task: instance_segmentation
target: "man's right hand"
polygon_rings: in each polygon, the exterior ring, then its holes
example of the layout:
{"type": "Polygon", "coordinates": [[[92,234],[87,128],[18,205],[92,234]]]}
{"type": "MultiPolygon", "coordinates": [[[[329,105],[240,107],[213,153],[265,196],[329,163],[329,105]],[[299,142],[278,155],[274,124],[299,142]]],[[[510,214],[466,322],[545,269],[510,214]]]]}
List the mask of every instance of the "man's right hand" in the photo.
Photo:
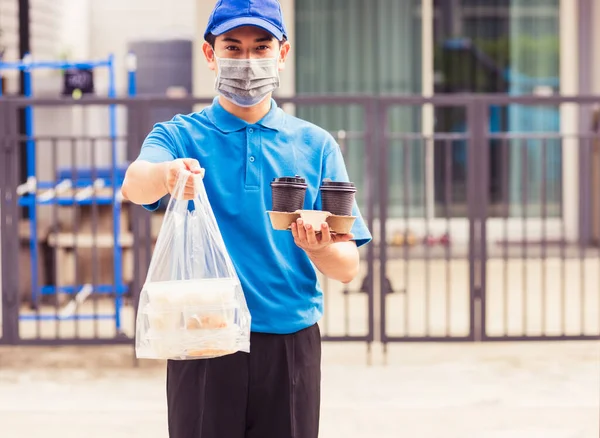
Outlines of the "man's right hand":
{"type": "Polygon", "coordinates": [[[194,188],[194,178],[203,178],[204,172],[197,160],[189,158],[185,158],[166,162],[154,163],[142,160],[135,160],[127,169],[121,190],[124,198],[136,204],[143,205],[147,205],[152,204],[159,200],[167,194],[173,194],[180,171],[185,171],[190,172],[190,176],[187,180],[183,198],[187,200],[193,199],[195,195],[194,188]]]}
{"type": "Polygon", "coordinates": [[[204,177],[204,171],[197,160],[189,158],[182,159],[177,159],[167,163],[164,178],[164,183],[168,193],[173,195],[175,190],[180,172],[185,171],[191,172],[186,181],[185,187],[183,195],[183,199],[188,200],[194,199],[195,195],[194,180],[196,175],[200,175],[200,179],[204,177]]]}

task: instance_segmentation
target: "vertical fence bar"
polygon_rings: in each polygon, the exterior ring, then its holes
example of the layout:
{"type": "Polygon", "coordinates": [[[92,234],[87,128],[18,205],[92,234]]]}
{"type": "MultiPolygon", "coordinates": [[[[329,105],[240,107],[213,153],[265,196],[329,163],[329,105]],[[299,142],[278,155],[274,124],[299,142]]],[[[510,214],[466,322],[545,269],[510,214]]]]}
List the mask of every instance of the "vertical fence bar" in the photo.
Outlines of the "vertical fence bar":
{"type": "MultiPolygon", "coordinates": [[[[21,144],[18,138],[18,121],[19,107],[16,105],[10,105],[8,111],[8,122],[9,146],[7,163],[10,167],[12,171],[7,172],[10,176],[8,179],[9,183],[8,192],[10,196],[9,213],[12,218],[9,227],[5,229],[8,234],[14,236],[10,241],[10,246],[8,254],[18,254],[21,249],[19,239],[19,230],[20,210],[18,204],[19,197],[16,189],[20,182],[25,179],[20,173],[19,168],[20,157],[18,152],[21,144]]],[[[20,337],[19,316],[20,318],[19,285],[20,281],[19,274],[19,264],[15,262],[10,270],[11,281],[12,287],[9,291],[9,318],[10,326],[13,332],[11,337],[14,343],[18,342],[20,337]]],[[[35,280],[32,284],[33,290],[37,290],[37,275],[34,274],[35,280]]],[[[31,236],[32,240],[37,235],[37,231],[31,236]]]]}
{"type": "Polygon", "coordinates": [[[20,249],[18,227],[19,216],[17,188],[19,181],[19,158],[18,154],[19,140],[17,136],[17,115],[19,108],[15,105],[4,102],[5,116],[4,155],[4,159],[0,164],[4,164],[4,184],[3,188],[1,221],[2,229],[1,233],[3,250],[2,265],[2,298],[3,332],[4,343],[16,344],[19,339],[19,269],[18,256],[20,249]],[[13,257],[7,257],[9,253],[13,257]]]}
{"type": "Polygon", "coordinates": [[[324,301],[323,306],[324,308],[322,320],[324,331],[327,335],[330,333],[329,316],[329,300],[330,302],[329,296],[330,292],[329,291],[329,279],[325,278],[322,285],[323,293],[323,299],[324,301]]]}
{"type": "Polygon", "coordinates": [[[346,284],[345,286],[344,284],[342,292],[344,303],[344,335],[347,336],[349,335],[349,331],[350,329],[349,324],[349,315],[350,311],[349,296],[350,293],[348,288],[346,284]]]}
{"type": "Polygon", "coordinates": [[[388,124],[389,108],[387,104],[383,104],[379,107],[378,116],[378,129],[380,137],[378,162],[379,166],[378,203],[379,201],[379,249],[380,271],[379,285],[381,298],[380,305],[380,320],[381,340],[383,344],[384,353],[387,350],[387,346],[388,338],[386,326],[386,321],[387,315],[386,308],[387,296],[385,287],[387,274],[387,224],[389,193],[388,192],[388,165],[389,143],[388,124]]]}
{"type": "MultiPolygon", "coordinates": [[[[29,220],[30,224],[29,229],[30,234],[29,239],[29,247],[31,256],[31,300],[37,311],[40,304],[38,265],[39,256],[38,251],[38,241],[37,196],[37,180],[31,192],[27,194],[29,197],[28,209],[29,213],[29,220]]],[[[26,145],[32,145],[31,148],[28,146],[27,150],[33,150],[35,154],[35,141],[29,136],[26,145]]],[[[28,175],[27,180],[28,182],[31,178],[35,178],[35,174],[33,175],[28,175]]],[[[29,162],[33,161],[33,158],[27,158],[28,163],[29,162]]],[[[29,165],[35,169],[35,162],[29,165]]]]}
{"type": "Polygon", "coordinates": [[[509,295],[509,289],[508,285],[509,277],[508,237],[509,239],[508,225],[510,213],[510,192],[509,188],[510,184],[509,173],[509,144],[505,136],[502,140],[502,168],[501,172],[502,176],[502,198],[504,202],[503,215],[503,240],[502,244],[503,288],[502,294],[503,302],[503,335],[508,335],[509,295]]]}
{"type": "MultiPolygon", "coordinates": [[[[365,145],[367,172],[365,180],[367,197],[367,221],[369,230],[373,233],[374,227],[375,205],[378,195],[376,178],[373,176],[376,174],[378,163],[377,159],[379,150],[378,146],[379,133],[375,125],[378,109],[375,99],[370,99],[364,110],[367,111],[365,131],[365,145]]],[[[374,325],[374,317],[375,313],[374,302],[374,245],[369,244],[367,248],[367,263],[368,313],[368,339],[369,359],[370,361],[371,343],[375,340],[374,325]]],[[[380,241],[380,245],[385,245],[387,241],[380,241]]]]}
{"type": "MultiPolygon", "coordinates": [[[[111,141],[111,179],[112,201],[113,223],[113,284],[115,312],[114,312],[116,335],[122,334],[121,319],[121,315],[124,291],[123,289],[122,256],[123,247],[121,245],[121,217],[122,205],[117,192],[120,186],[119,181],[119,160],[117,154],[118,150],[117,141],[117,116],[116,112],[117,108],[115,104],[109,104],[109,125],[111,141]]],[[[114,63],[114,56],[111,54],[109,58],[109,88],[108,92],[109,98],[116,99],[114,63]]]]}
{"type": "Polygon", "coordinates": [[[476,109],[475,103],[472,100],[467,107],[467,127],[469,134],[467,146],[467,204],[469,228],[468,246],[469,262],[469,289],[470,293],[469,306],[469,334],[478,340],[477,325],[477,308],[478,294],[476,280],[476,219],[477,221],[475,204],[476,200],[476,193],[475,189],[478,182],[475,175],[477,164],[476,160],[477,142],[478,140],[475,125],[477,117],[475,113],[476,109]]]}
{"type": "MultiPolygon", "coordinates": [[[[39,314],[40,298],[38,264],[39,257],[38,250],[38,226],[37,203],[37,180],[31,194],[31,202],[28,209],[29,217],[29,240],[31,263],[31,299],[35,307],[38,321],[36,327],[39,331],[39,314]]],[[[33,137],[34,125],[34,107],[29,103],[24,109],[23,115],[24,119],[26,140],[25,144],[26,150],[26,178],[20,178],[29,181],[32,177],[35,181],[37,170],[36,147],[36,143],[33,137]]],[[[27,98],[31,98],[32,94],[32,70],[28,65],[23,71],[23,76],[24,94],[27,98]]],[[[23,58],[23,62],[29,64],[31,61],[31,54],[26,54],[23,58]]]]}
{"type": "MultiPolygon", "coordinates": [[[[561,194],[560,199],[560,263],[560,289],[561,303],[560,307],[561,311],[561,334],[566,335],[566,306],[567,302],[566,297],[566,231],[564,204],[564,184],[560,184],[560,190],[561,194]]],[[[561,138],[561,150],[564,151],[563,138],[561,138]]]]}
{"type": "Polygon", "coordinates": [[[424,306],[425,318],[425,335],[430,336],[430,305],[431,261],[430,246],[428,243],[430,236],[430,224],[429,217],[431,213],[428,208],[428,202],[427,173],[427,166],[429,162],[429,157],[431,153],[430,149],[432,146],[428,138],[423,138],[423,145],[425,149],[423,164],[423,198],[424,208],[425,230],[425,271],[424,288],[425,286],[425,302],[424,306]]]}
{"type": "Polygon", "coordinates": [[[98,177],[96,158],[96,138],[90,138],[90,152],[91,160],[90,164],[91,168],[91,182],[93,190],[91,200],[92,232],[92,298],[94,326],[93,332],[93,336],[96,340],[99,336],[98,286],[100,282],[98,276],[99,265],[98,258],[98,215],[99,217],[96,186],[96,181],[98,177]]]}
{"type": "Polygon", "coordinates": [[[405,325],[404,336],[410,337],[410,291],[409,284],[410,272],[409,267],[410,263],[409,252],[410,237],[409,232],[410,204],[411,200],[410,195],[410,178],[411,174],[410,161],[410,145],[406,138],[401,141],[403,156],[403,175],[404,185],[403,207],[404,225],[403,252],[404,282],[404,321],[405,325]]]}
{"type": "MultiPolygon", "coordinates": [[[[141,290],[143,286],[145,272],[142,268],[143,255],[142,241],[152,240],[152,231],[150,228],[146,234],[141,225],[143,213],[141,206],[131,205],[130,210],[131,225],[133,237],[132,253],[133,263],[133,276],[131,286],[133,290],[131,292],[134,311],[134,325],[137,318],[137,314],[141,290]]],[[[126,105],[127,117],[127,139],[126,137],[127,159],[129,162],[133,162],[137,156],[142,143],[142,139],[144,135],[144,123],[141,104],[133,100],[129,100],[126,105]]]]}
{"type": "MultiPolygon", "coordinates": [[[[55,338],[60,339],[60,329],[61,325],[60,318],[60,310],[59,277],[57,257],[58,257],[58,239],[59,227],[58,210],[59,206],[58,202],[52,202],[52,225],[51,232],[54,236],[54,242],[52,250],[52,269],[54,281],[53,289],[54,293],[54,305],[55,327],[55,338]]],[[[57,197],[56,189],[58,182],[58,146],[56,138],[52,138],[51,143],[52,164],[53,180],[53,186],[55,190],[55,194],[57,197]]]]}
{"type": "MultiPolygon", "coordinates": [[[[73,138],[70,142],[71,152],[71,157],[72,181],[73,187],[71,201],[72,201],[73,229],[73,233],[74,279],[74,287],[71,293],[70,299],[75,301],[81,289],[79,266],[79,214],[78,201],[76,197],[78,185],[77,150],[77,140],[73,138]]],[[[76,304],[73,311],[74,331],[74,337],[79,339],[79,316],[80,312],[79,305],[76,300],[76,304]]]]}
{"type": "MultiPolygon", "coordinates": [[[[31,199],[31,211],[36,213],[29,216],[36,231],[35,233],[30,235],[31,261],[31,268],[32,276],[35,280],[32,284],[32,302],[34,303],[35,315],[35,324],[36,338],[41,338],[41,324],[40,309],[43,304],[42,299],[43,297],[40,286],[41,284],[39,272],[40,258],[39,250],[38,227],[39,223],[37,211],[37,207],[39,188],[37,181],[36,186],[37,186],[31,199]]],[[[34,154],[39,148],[38,140],[30,136],[27,141],[33,143],[33,148],[34,154]]],[[[33,165],[35,169],[36,158],[28,158],[34,161],[33,165]]]]}
{"type": "Polygon", "coordinates": [[[489,106],[485,100],[479,100],[480,106],[477,111],[478,119],[478,133],[482,139],[482,143],[479,168],[481,173],[481,183],[478,187],[480,191],[480,209],[479,211],[480,219],[480,309],[481,339],[485,338],[486,332],[487,306],[486,308],[487,294],[487,272],[488,254],[487,229],[490,182],[489,172],[490,164],[489,156],[490,152],[489,117],[489,106]]]}
{"type": "MultiPolygon", "coordinates": [[[[594,166],[600,166],[598,154],[600,154],[600,108],[596,108],[592,130],[592,154],[594,166]]],[[[600,236],[596,235],[596,243],[598,247],[598,260],[600,263],[600,236]]],[[[597,292],[597,296],[599,297],[597,305],[597,314],[600,318],[600,288],[597,292]]],[[[600,222],[600,214],[596,213],[599,211],[595,208],[593,218],[596,221],[600,222]]],[[[600,321],[598,321],[599,326],[597,330],[598,339],[600,340],[600,321]]],[[[600,223],[596,223],[597,228],[596,229],[600,231],[600,223]]],[[[600,266],[597,267],[599,274],[600,272],[600,266]]],[[[596,169],[597,173],[600,169],[596,169]]],[[[595,177],[592,181],[596,181],[595,177]]],[[[600,287],[600,280],[599,282],[599,289],[600,287]]]]}
{"type": "MultiPolygon", "coordinates": [[[[4,343],[8,341],[7,332],[7,319],[6,310],[7,306],[6,299],[8,295],[8,271],[10,268],[8,265],[8,247],[5,222],[8,217],[6,205],[6,201],[8,194],[7,172],[9,163],[7,151],[8,149],[8,141],[5,134],[0,137],[0,213],[0,252],[0,259],[1,267],[0,284],[2,288],[0,291],[0,300],[2,307],[2,333],[0,337],[0,343],[4,343]]],[[[6,103],[0,99],[0,124],[1,132],[7,133],[8,129],[7,124],[6,103]]],[[[0,98],[2,95],[2,83],[0,78],[0,98]]]]}
{"type": "MultiPolygon", "coordinates": [[[[133,237],[132,251],[133,269],[133,276],[131,286],[133,290],[131,291],[134,310],[134,322],[136,318],[140,292],[142,287],[141,270],[141,246],[140,211],[137,206],[131,205],[130,212],[131,230],[133,237]]],[[[139,109],[138,104],[132,100],[126,104],[127,118],[127,129],[126,140],[127,160],[132,163],[138,153],[141,126],[139,109]]]]}
{"type": "Polygon", "coordinates": [[[446,336],[450,336],[452,324],[451,299],[451,252],[450,237],[451,233],[450,228],[450,224],[452,196],[452,162],[451,158],[453,150],[453,142],[446,138],[444,152],[445,184],[444,208],[446,219],[446,235],[448,239],[445,248],[446,276],[446,336]]]}
{"type": "MultiPolygon", "coordinates": [[[[590,244],[591,224],[590,206],[592,181],[591,174],[591,165],[592,151],[580,146],[578,155],[578,161],[579,169],[578,173],[579,179],[578,183],[579,201],[578,215],[579,239],[583,245],[590,244]]],[[[577,4],[578,52],[583,54],[598,53],[600,47],[596,42],[598,38],[594,36],[594,24],[595,10],[598,6],[597,0],[578,0],[577,4]]],[[[577,87],[580,95],[590,94],[594,92],[593,67],[595,58],[583,55],[581,59],[583,64],[578,70],[577,87]]],[[[579,102],[575,99],[573,104],[577,106],[578,129],[580,133],[588,133],[590,128],[591,112],[592,108],[586,104],[579,102]]],[[[585,145],[586,139],[580,137],[579,142],[581,146],[585,145]]]]}
{"type": "MultiPolygon", "coordinates": [[[[587,241],[584,237],[583,229],[580,233],[580,238],[578,239],[579,251],[580,277],[580,300],[579,304],[580,308],[580,335],[585,335],[585,321],[586,317],[585,315],[586,299],[585,294],[586,288],[585,281],[586,277],[585,270],[585,254],[587,241]]],[[[583,153],[586,157],[590,156],[587,150],[587,142],[585,138],[580,138],[580,153],[583,153]]],[[[580,177],[586,180],[589,173],[586,169],[580,169],[580,177]]],[[[580,185],[581,191],[588,191],[584,188],[585,184],[580,185]]],[[[589,211],[588,209],[581,207],[580,212],[585,212],[589,211]]],[[[588,223],[587,219],[579,222],[585,224],[588,223]]],[[[589,199],[589,196],[583,199],[589,199]]],[[[585,234],[589,234],[586,231],[585,234]]]]}
{"type": "Polygon", "coordinates": [[[541,146],[542,148],[542,173],[541,196],[541,221],[542,219],[541,256],[542,262],[541,279],[542,309],[541,321],[542,335],[546,335],[546,324],[547,302],[547,218],[547,143],[546,138],[543,137],[541,146]]]}
{"type": "Polygon", "coordinates": [[[485,195],[482,191],[488,191],[483,172],[484,160],[486,155],[481,153],[486,144],[486,135],[487,119],[483,119],[483,115],[486,111],[485,102],[479,99],[474,99],[467,104],[467,121],[469,136],[467,163],[467,199],[469,214],[469,235],[470,321],[470,336],[475,340],[482,340],[485,336],[484,316],[485,312],[483,275],[486,265],[486,260],[482,259],[483,254],[482,247],[486,245],[486,241],[482,241],[482,229],[485,195]]]}
{"type": "Polygon", "coordinates": [[[522,335],[526,337],[527,331],[527,315],[528,311],[527,280],[528,275],[527,262],[527,243],[528,193],[529,184],[528,183],[528,145],[526,139],[521,139],[521,168],[522,190],[521,200],[522,208],[522,335]]]}

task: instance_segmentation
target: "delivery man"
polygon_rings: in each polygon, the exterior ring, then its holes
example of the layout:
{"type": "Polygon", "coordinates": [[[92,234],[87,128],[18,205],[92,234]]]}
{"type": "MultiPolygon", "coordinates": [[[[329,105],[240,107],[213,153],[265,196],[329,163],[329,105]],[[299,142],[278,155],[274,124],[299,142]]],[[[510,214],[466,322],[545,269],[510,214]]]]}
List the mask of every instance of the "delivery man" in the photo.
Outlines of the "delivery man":
{"type": "MultiPolygon", "coordinates": [[[[286,114],[271,97],[279,85],[279,74],[284,68],[290,46],[279,3],[275,0],[219,0],[210,16],[202,49],[209,67],[216,75],[215,87],[218,95],[210,106],[197,113],[176,116],[170,121],[156,124],[144,142],[138,159],[128,168],[122,190],[126,198],[151,210],[156,209],[161,198],[172,192],[181,169],[203,174],[206,190],[227,248],[240,279],[252,318],[250,353],[238,353],[214,359],[169,361],[167,367],[167,399],[170,438],[317,438],[320,412],[321,340],[317,324],[323,313],[323,299],[315,268],[329,278],[347,283],[356,276],[359,268],[358,247],[369,242],[371,237],[355,203],[353,215],[359,216],[350,235],[333,235],[325,222],[318,231],[298,220],[292,227],[292,233],[273,231],[267,213],[272,203],[270,183],[276,177],[300,175],[308,182],[305,208],[321,209],[319,189],[322,180],[349,181],[340,147],[328,132],[312,124],[286,114]]],[[[189,177],[185,196],[194,197],[193,180],[189,177]]]]}

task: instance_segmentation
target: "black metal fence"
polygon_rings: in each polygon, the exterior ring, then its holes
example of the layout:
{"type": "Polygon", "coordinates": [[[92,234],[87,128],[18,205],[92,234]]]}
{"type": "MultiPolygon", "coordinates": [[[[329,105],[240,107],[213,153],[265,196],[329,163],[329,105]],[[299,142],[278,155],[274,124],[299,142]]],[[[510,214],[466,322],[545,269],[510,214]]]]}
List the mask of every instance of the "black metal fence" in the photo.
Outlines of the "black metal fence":
{"type": "MultiPolygon", "coordinates": [[[[277,99],[283,108],[328,129],[342,147],[350,175],[359,187],[359,202],[375,241],[362,249],[361,275],[348,286],[323,279],[325,314],[321,324],[325,340],[373,342],[599,339],[600,331],[600,134],[594,120],[596,97],[530,97],[467,95],[425,97],[314,96],[277,99]]],[[[128,99],[35,100],[0,99],[0,191],[2,279],[1,343],[40,344],[131,343],[134,335],[135,309],[162,217],[160,211],[151,214],[122,200],[119,189],[127,162],[133,160],[153,123],[156,109],[172,105],[172,100],[159,98],[128,99]],[[39,133],[28,137],[19,134],[18,111],[28,105],[41,112],[54,109],[119,107],[122,128],[111,138],[101,126],[96,134],[39,133]],[[25,150],[35,150],[35,179],[29,178],[20,158],[25,150]]],[[[190,99],[179,102],[190,106],[210,104],[209,99],[190,99]]]]}

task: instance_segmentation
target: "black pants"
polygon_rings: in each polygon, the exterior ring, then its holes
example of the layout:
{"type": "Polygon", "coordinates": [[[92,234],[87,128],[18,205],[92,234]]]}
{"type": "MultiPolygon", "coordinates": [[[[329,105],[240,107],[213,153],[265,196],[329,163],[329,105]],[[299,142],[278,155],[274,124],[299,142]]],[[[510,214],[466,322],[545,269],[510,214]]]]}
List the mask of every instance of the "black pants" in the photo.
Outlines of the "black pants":
{"type": "Polygon", "coordinates": [[[256,333],[251,334],[250,354],[239,353],[215,359],[180,361],[169,361],[167,368],[167,393],[169,438],[317,438],[320,412],[321,344],[319,327],[316,325],[288,336],[256,333]]]}

